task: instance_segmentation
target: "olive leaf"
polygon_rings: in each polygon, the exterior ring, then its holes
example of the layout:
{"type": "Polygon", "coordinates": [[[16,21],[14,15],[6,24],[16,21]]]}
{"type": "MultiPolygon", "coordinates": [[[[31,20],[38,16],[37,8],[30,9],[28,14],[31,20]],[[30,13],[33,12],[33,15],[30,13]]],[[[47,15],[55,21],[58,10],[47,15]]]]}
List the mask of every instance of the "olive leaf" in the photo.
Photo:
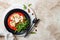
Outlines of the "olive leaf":
{"type": "Polygon", "coordinates": [[[23,5],[23,8],[24,10],[27,9],[26,5],[23,5]]]}
{"type": "Polygon", "coordinates": [[[33,4],[28,4],[28,8],[29,7],[33,4]]]}
{"type": "Polygon", "coordinates": [[[36,32],[30,32],[30,34],[36,34],[36,32]]]}

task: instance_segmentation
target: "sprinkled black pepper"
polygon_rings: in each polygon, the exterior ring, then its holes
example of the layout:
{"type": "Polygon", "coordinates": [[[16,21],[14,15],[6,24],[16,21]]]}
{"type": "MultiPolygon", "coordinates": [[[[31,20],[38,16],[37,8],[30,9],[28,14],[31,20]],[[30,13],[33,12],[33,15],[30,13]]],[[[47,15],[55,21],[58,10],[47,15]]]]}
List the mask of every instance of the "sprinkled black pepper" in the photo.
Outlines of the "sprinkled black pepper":
{"type": "Polygon", "coordinates": [[[34,15],[33,12],[32,15],[34,15]]]}
{"type": "Polygon", "coordinates": [[[36,24],[35,27],[37,27],[36,24]]]}
{"type": "Polygon", "coordinates": [[[37,31],[37,29],[34,30],[37,31]]]}

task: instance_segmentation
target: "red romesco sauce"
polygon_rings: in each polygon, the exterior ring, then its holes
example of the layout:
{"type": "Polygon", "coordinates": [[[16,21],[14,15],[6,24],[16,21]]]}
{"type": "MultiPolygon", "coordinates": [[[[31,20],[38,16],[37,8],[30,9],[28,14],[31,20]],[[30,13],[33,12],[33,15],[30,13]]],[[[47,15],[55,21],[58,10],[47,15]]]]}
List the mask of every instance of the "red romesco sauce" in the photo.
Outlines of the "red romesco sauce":
{"type": "Polygon", "coordinates": [[[16,27],[11,25],[10,22],[14,20],[11,20],[11,16],[12,18],[14,14],[18,14],[20,16],[24,16],[24,14],[20,12],[16,12],[12,14],[8,17],[8,24],[9,28],[13,29],[11,30],[16,30],[17,28],[16,27]]]}

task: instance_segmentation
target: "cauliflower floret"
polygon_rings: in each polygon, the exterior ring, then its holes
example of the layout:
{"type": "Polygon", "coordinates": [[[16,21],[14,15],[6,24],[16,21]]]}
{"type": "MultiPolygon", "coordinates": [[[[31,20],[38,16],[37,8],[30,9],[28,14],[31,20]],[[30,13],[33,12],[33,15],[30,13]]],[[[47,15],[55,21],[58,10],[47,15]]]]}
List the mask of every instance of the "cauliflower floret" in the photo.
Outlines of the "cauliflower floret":
{"type": "Polygon", "coordinates": [[[12,22],[9,23],[14,26],[16,25],[14,24],[19,22],[19,21],[23,22],[23,16],[21,16],[18,14],[14,13],[11,18],[12,22]]]}
{"type": "Polygon", "coordinates": [[[11,21],[10,24],[11,26],[15,26],[15,22],[11,21]]]}
{"type": "Polygon", "coordinates": [[[21,22],[23,22],[23,17],[21,16],[20,15],[21,19],[20,17],[21,22]]]}

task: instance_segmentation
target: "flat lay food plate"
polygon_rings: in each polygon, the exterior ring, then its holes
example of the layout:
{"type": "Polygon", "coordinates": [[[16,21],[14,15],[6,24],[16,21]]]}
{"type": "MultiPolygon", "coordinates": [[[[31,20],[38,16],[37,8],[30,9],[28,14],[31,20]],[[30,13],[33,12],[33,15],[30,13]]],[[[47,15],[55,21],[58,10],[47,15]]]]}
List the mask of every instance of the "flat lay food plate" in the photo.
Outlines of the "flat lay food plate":
{"type": "Polygon", "coordinates": [[[35,19],[35,15],[31,15],[34,13],[32,9],[29,7],[26,8],[28,9],[23,9],[24,6],[23,5],[19,5],[15,4],[16,5],[12,5],[10,8],[6,9],[4,17],[4,25],[8,31],[14,34],[21,34],[25,33],[26,29],[31,27],[29,26],[32,25],[32,21],[35,19]]]}
{"type": "MultiPolygon", "coordinates": [[[[3,5],[2,5],[1,4],[0,2],[0,6],[1,6],[3,6],[1,7],[0,8],[0,36],[2,34],[6,34],[7,33],[7,29],[6,31],[4,27],[6,26],[3,24],[4,18],[9,11],[10,10],[15,8],[19,8],[22,9],[29,14],[30,17],[31,19],[32,17],[31,22],[31,24],[33,20],[35,16],[34,17],[32,16],[31,16],[33,12],[31,9],[31,8],[27,7],[26,11],[25,8],[24,10],[22,6],[24,5],[21,6],[21,2],[23,4],[27,4],[27,6],[30,2],[32,5],[32,9],[33,8],[35,12],[36,10],[37,17],[42,20],[40,22],[35,29],[37,29],[37,30],[36,34],[30,35],[30,36],[26,38],[22,37],[18,36],[20,37],[16,36],[17,38],[17,40],[60,40],[60,0],[41,0],[43,1],[39,0],[0,0],[0,1],[4,3],[4,4],[3,5]],[[18,4],[19,7],[16,6],[18,5],[14,5],[13,7],[10,6],[13,4],[17,3],[16,4],[18,3],[19,5],[18,4]],[[28,13],[28,10],[27,9],[29,8],[31,13],[28,13]],[[5,5],[4,5],[6,3],[11,5],[7,5],[9,6],[5,5]],[[6,10],[4,9],[5,7],[6,9],[6,10]],[[10,7],[11,8],[9,8],[9,7],[10,7]],[[7,9],[7,8],[8,8],[8,9],[7,9]]],[[[13,37],[14,36],[11,36],[11,40],[13,37]]],[[[0,40],[5,40],[3,38],[1,39],[0,40]]],[[[8,37],[7,39],[9,39],[8,37]]],[[[35,30],[34,29],[34,31],[35,31],[35,30]]],[[[9,35],[8,34],[8,36],[9,36],[9,35]]]]}

